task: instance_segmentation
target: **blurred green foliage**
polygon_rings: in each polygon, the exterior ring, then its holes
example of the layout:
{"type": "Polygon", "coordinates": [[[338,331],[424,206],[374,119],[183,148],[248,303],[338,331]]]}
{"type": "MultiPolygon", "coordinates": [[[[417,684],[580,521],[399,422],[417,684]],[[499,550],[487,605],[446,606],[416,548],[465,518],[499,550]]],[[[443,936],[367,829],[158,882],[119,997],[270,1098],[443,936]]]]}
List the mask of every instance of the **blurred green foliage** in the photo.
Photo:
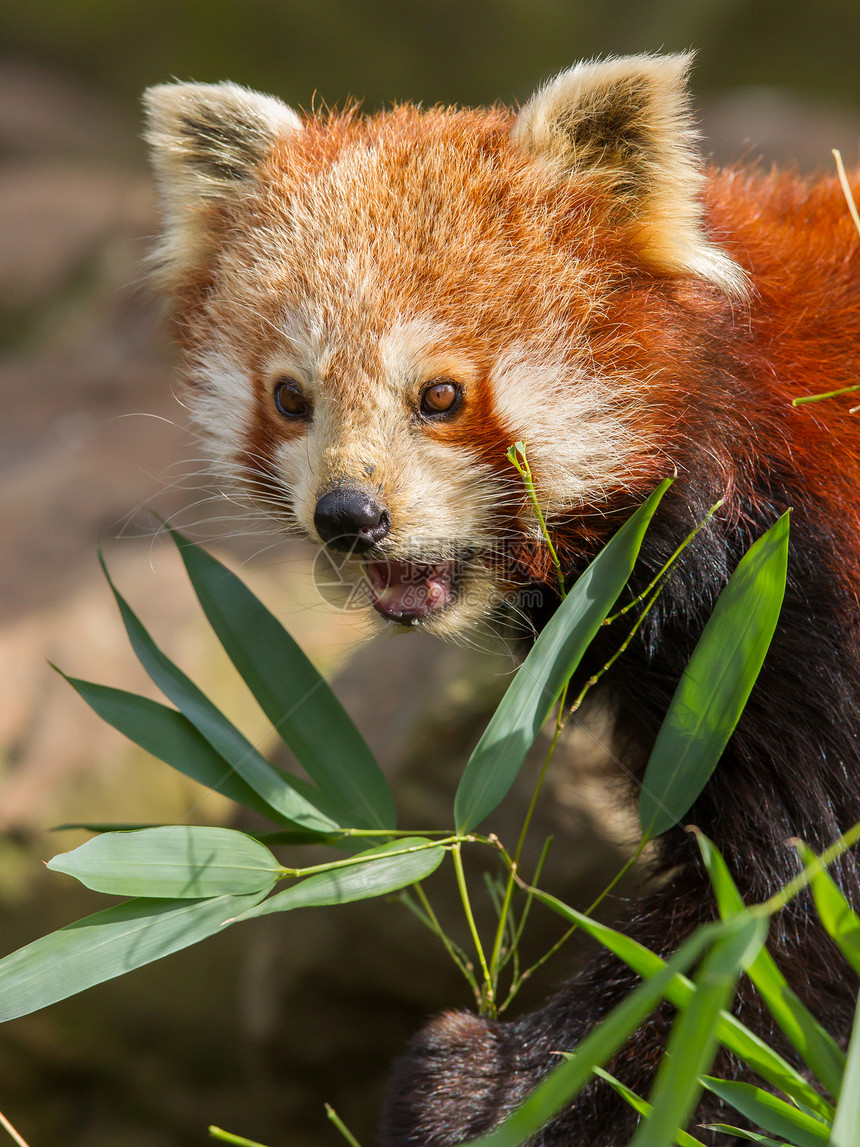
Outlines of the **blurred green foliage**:
{"type": "Polygon", "coordinates": [[[457,0],[194,0],[9,0],[0,7],[0,39],[6,52],[34,57],[94,81],[107,94],[130,106],[145,85],[173,78],[211,81],[227,78],[275,92],[306,108],[316,98],[333,104],[351,95],[370,108],[396,100],[473,103],[525,99],[537,80],[592,54],[698,49],[695,85],[700,92],[751,84],[791,87],[850,104],[860,101],[856,46],[860,41],[860,4],[850,0],[712,0],[457,0]]]}

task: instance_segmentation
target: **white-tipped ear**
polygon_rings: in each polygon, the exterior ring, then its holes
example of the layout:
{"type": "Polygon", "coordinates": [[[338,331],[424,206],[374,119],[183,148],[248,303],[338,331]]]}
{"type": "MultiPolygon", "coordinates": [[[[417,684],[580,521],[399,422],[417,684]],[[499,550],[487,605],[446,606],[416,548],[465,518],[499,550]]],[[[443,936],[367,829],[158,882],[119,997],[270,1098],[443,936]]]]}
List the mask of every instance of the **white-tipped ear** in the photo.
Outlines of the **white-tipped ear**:
{"type": "Polygon", "coordinates": [[[211,245],[209,205],[235,198],[255,177],[255,173],[276,140],[294,135],[301,130],[301,121],[296,113],[276,98],[259,94],[232,83],[206,84],[173,83],[149,88],[143,96],[147,120],[145,136],[150,148],[161,195],[164,223],[162,242],[155,254],[157,273],[166,287],[175,286],[185,271],[203,264],[211,245]]]}
{"type": "Polygon", "coordinates": [[[550,80],[520,110],[511,137],[527,152],[547,162],[562,177],[590,176],[617,198],[623,216],[634,222],[642,260],[657,271],[688,272],[711,281],[731,296],[745,295],[748,283],[743,272],[724,252],[709,242],[703,231],[700,194],[703,183],[686,79],[693,53],[663,56],[642,55],[582,63],[550,80]]]}

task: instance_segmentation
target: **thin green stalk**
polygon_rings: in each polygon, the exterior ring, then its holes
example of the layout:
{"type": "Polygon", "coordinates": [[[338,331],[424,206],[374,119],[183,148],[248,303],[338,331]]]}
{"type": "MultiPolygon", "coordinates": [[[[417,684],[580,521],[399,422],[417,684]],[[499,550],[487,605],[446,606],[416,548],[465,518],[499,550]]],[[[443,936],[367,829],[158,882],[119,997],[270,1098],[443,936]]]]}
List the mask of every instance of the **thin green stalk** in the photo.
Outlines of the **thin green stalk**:
{"type": "Polygon", "coordinates": [[[832,152],[836,164],[838,176],[848,207],[851,217],[860,236],[860,217],[846,173],[842,159],[841,152],[837,149],[833,149],[832,152]]]}
{"type": "MultiPolygon", "coordinates": [[[[558,707],[555,732],[541,769],[520,834],[510,870],[503,903],[498,922],[490,962],[490,975],[494,990],[504,961],[500,958],[519,860],[548,768],[562,730],[569,716],[579,709],[587,693],[625,650],[655,602],[661,588],[660,582],[676,559],[724,502],[720,499],[679,545],[646,589],[640,595],[607,621],[620,617],[650,594],[650,598],[636,622],[619,648],[600,670],[587,681],[570,709],[565,709],[569,683],[565,685],[558,707]]],[[[565,594],[563,572],[538,502],[525,450],[525,443],[517,442],[507,453],[507,457],[520,474],[532,503],[555,566],[562,598],[565,594]]]]}
{"type": "MultiPolygon", "coordinates": [[[[840,149],[831,149],[836,164],[837,174],[852,220],[859,235],[860,235],[860,215],[847,176],[841,154],[840,149]]],[[[828,392],[796,398],[792,400],[792,406],[796,407],[800,405],[839,396],[860,390],[860,383],[828,392]]],[[[853,408],[849,413],[853,413],[859,408],[853,408]]]]}
{"type": "Polygon", "coordinates": [[[752,911],[772,915],[785,907],[791,899],[806,887],[814,875],[834,862],[860,839],[860,822],[858,822],[833,844],[818,856],[816,860],[804,867],[803,871],[767,900],[753,907],[752,911]]]}
{"type": "MultiPolygon", "coordinates": [[[[805,888],[816,873],[831,864],[860,840],[860,821],[823,852],[800,873],[769,899],[748,909],[752,913],[770,916],[783,909],[791,899],[805,888]]],[[[626,863],[608,886],[583,914],[591,916],[600,903],[639,858],[647,842],[643,838],[634,854],[626,863]]],[[[567,940],[578,928],[574,924],[538,961],[523,973],[522,980],[526,979],[542,966],[567,940]]]]}
{"type": "Polygon", "coordinates": [[[614,663],[626,650],[647,615],[653,607],[663,588],[661,584],[655,591],[621,644],[616,651],[599,670],[586,681],[581,691],[564,717],[564,723],[579,709],[588,692],[611,667],[614,663]]]}
{"type": "Polygon", "coordinates": [[[486,893],[490,900],[493,908],[497,915],[501,912],[502,902],[502,894],[500,890],[500,882],[497,877],[485,871],[483,874],[483,879],[486,893]]]}
{"type": "Polygon", "coordinates": [[[215,1126],[210,1126],[208,1130],[211,1138],[241,1147],[265,1147],[265,1145],[231,1133],[219,1128],[215,1126]]]}
{"type": "MultiPolygon", "coordinates": [[[[724,502],[721,498],[709,510],[707,514],[696,526],[676,549],[646,589],[624,608],[606,620],[611,622],[622,616],[636,604],[643,602],[650,592],[650,597],[620,646],[601,668],[587,680],[573,704],[565,712],[564,704],[567,688],[562,696],[562,703],[559,708],[556,731],[537,786],[542,783],[545,771],[562,729],[571,715],[580,708],[587,694],[629,646],[633,638],[657,600],[662,590],[662,580],[678,557],[707,523],[724,502]]],[[[518,982],[513,985],[504,1006],[507,1006],[523,982],[545,963],[563,945],[576,929],[575,924],[548,951],[543,957],[523,973],[518,982]]],[[[586,913],[590,915],[639,857],[647,841],[642,838],[635,852],[609,884],[600,894],[586,913]]],[[[517,878],[516,867],[522,838],[510,872],[509,888],[517,878]]],[[[537,793],[537,789],[527,816],[526,828],[533,811],[537,793]]]]}
{"type": "MultiPolygon", "coordinates": [[[[587,680],[571,707],[567,711],[565,707],[568,685],[566,685],[560,699],[554,736],[543,764],[527,813],[510,870],[503,909],[497,929],[490,964],[491,974],[495,985],[499,970],[499,957],[507,912],[511,901],[520,855],[547,769],[562,730],[570,716],[578,710],[588,692],[610,668],[627,648],[662,591],[661,578],[684,548],[721,505],[721,501],[714,505],[703,519],[676,550],[651,584],[652,594],[622,643],[616,651],[598,671],[587,680]]],[[[562,945],[568,937],[568,933],[546,954],[544,958],[525,972],[511,989],[505,1005],[513,998],[521,983],[562,945]]],[[[595,901],[594,908],[611,890],[617,881],[637,859],[645,842],[641,841],[636,853],[595,901]]],[[[629,606],[614,616],[621,617],[629,606]]]]}
{"type": "Polygon", "coordinates": [[[554,565],[559,586],[559,590],[562,601],[566,596],[566,590],[560,561],[550,536],[546,522],[538,500],[529,463],[527,459],[525,442],[516,442],[506,453],[507,458],[516,469],[520,475],[538,521],[542,536],[547,545],[554,565]]]}
{"type": "MultiPolygon", "coordinates": [[[[526,899],[522,914],[511,944],[514,964],[510,987],[504,1001],[498,1008],[498,1015],[502,1014],[508,1007],[518,992],[527,975],[521,973],[519,959],[519,947],[534,898],[534,890],[538,883],[552,842],[553,837],[548,837],[545,841],[533,876],[531,884],[526,892],[526,899]]],[[[500,965],[500,971],[508,960],[504,960],[500,965]]]]}
{"type": "MultiPolygon", "coordinates": [[[[499,978],[503,969],[512,958],[516,961],[516,947],[515,943],[518,927],[512,903],[509,903],[507,910],[504,928],[504,937],[495,971],[491,959],[490,963],[491,971],[494,975],[497,992],[498,988],[499,978]]],[[[487,892],[497,916],[501,918],[503,907],[506,882],[485,872],[484,877],[487,892]]]]}
{"type": "Polygon", "coordinates": [[[550,836],[545,839],[535,870],[530,888],[526,894],[526,899],[515,938],[515,945],[518,945],[522,937],[530,910],[534,900],[534,887],[538,884],[554,837],[550,836]]]}
{"type": "Polygon", "coordinates": [[[569,683],[564,688],[560,698],[555,731],[535,786],[519,837],[509,872],[505,893],[494,940],[490,963],[490,974],[495,988],[499,968],[499,960],[506,921],[512,898],[517,869],[524,844],[549,765],[563,727],[563,715],[569,683]]]}
{"type": "Polygon", "coordinates": [[[21,1135],[15,1129],[0,1111],[0,1126],[7,1131],[10,1136],[19,1147],[28,1147],[28,1145],[21,1135]]]}
{"type": "MultiPolygon", "coordinates": [[[[567,941],[577,929],[579,925],[572,925],[563,935],[542,957],[522,973],[519,983],[513,987],[505,1003],[505,1008],[509,1004],[523,983],[549,960],[567,941]]],[[[647,842],[643,838],[633,856],[629,858],[609,883],[585,911],[584,915],[591,916],[603,900],[626,874],[637,861],[647,842]]]]}
{"type": "MultiPolygon", "coordinates": [[[[601,669],[589,679],[568,711],[564,707],[567,685],[562,696],[558,713],[556,730],[532,800],[509,874],[505,908],[510,902],[513,885],[517,877],[516,868],[522,846],[548,764],[562,730],[568,719],[581,705],[588,692],[626,649],[660,594],[663,587],[659,585],[618,649],[607,661],[601,669]]],[[[545,955],[541,960],[526,971],[512,987],[505,1004],[507,1005],[519,989],[521,983],[555,953],[575,930],[574,925],[545,955]]],[[[642,840],[633,856],[597,898],[589,913],[600,903],[639,856],[646,842],[642,840]]],[[[500,941],[501,923],[496,936],[490,970],[496,971],[496,959],[500,941]]]]}
{"type": "MultiPolygon", "coordinates": [[[[402,837],[422,836],[430,838],[450,836],[450,830],[429,829],[425,830],[409,829],[369,829],[344,828],[316,835],[308,843],[323,845],[336,845],[352,838],[378,840],[387,840],[402,837]]],[[[102,825],[91,823],[79,824],[69,823],[52,827],[51,831],[82,828],[91,831],[111,831],[118,828],[135,829],[154,827],[168,827],[160,824],[102,825]]],[[[297,844],[290,830],[254,833],[255,838],[266,844],[297,844]]]]}
{"type": "Polygon", "coordinates": [[[469,897],[462,863],[461,844],[459,840],[452,846],[452,851],[458,887],[469,928],[484,978],[484,988],[482,992],[482,1009],[495,1013],[495,993],[485,955],[473,914],[469,897]]]}
{"type": "Polygon", "coordinates": [[[325,1108],[327,1116],[350,1146],[351,1147],[361,1147],[358,1142],[342,1121],[330,1104],[326,1103],[325,1108]]]}
{"type": "MultiPolygon", "coordinates": [[[[488,984],[495,994],[499,975],[507,960],[502,951],[512,900],[514,885],[518,880],[517,869],[524,844],[549,765],[562,730],[568,718],[579,709],[587,693],[608,670],[627,648],[647,615],[653,607],[662,588],[662,580],[679,556],[724,503],[720,498],[679,545],[642,593],[615,614],[604,620],[605,625],[622,616],[635,606],[648,600],[635,623],[618,649],[599,671],[587,680],[570,709],[565,708],[569,682],[561,694],[553,738],[545,758],[534,790],[513,857],[509,862],[509,873],[490,958],[488,984]]],[[[526,454],[525,442],[517,442],[507,452],[507,458],[520,474],[554,564],[562,599],[566,595],[563,572],[559,558],[551,539],[537,496],[531,471],[526,454]]],[[[539,962],[520,976],[516,974],[504,1006],[508,1004],[523,981],[565,942],[566,934],[539,962]]],[[[595,901],[595,908],[638,857],[645,842],[641,841],[636,853],[595,901]]],[[[522,926],[514,934],[512,949],[517,946],[522,926]]]]}
{"type": "Polygon", "coordinates": [[[497,990],[500,973],[513,954],[513,941],[516,930],[513,905],[512,901],[505,904],[506,890],[509,876],[504,880],[485,872],[484,877],[485,887],[498,921],[503,921],[504,936],[498,952],[497,963],[495,969],[491,955],[490,967],[497,990]]]}
{"type": "Polygon", "coordinates": [[[705,516],[694,528],[679,545],[643,591],[616,613],[607,617],[602,625],[610,624],[628,612],[639,603],[645,600],[664,577],[684,550],[711,519],[716,512],[724,503],[724,499],[721,498],[710,508],[705,516]]]}
{"type": "MultiPolygon", "coordinates": [[[[646,1101],[620,1081],[600,1067],[594,1066],[594,1074],[605,1080],[635,1110],[646,1119],[650,1116],[653,1109],[651,1104],[646,1101]]],[[[681,1129],[678,1128],[672,1141],[673,1147],[702,1147],[702,1142],[681,1129]]],[[[562,1053],[568,1058],[571,1053],[562,1053]]]]}
{"type": "Polygon", "coordinates": [[[450,836],[450,832],[445,830],[429,830],[404,829],[400,830],[388,829],[367,829],[345,828],[338,831],[337,835],[348,838],[375,837],[395,838],[401,836],[415,836],[438,837],[450,836]]]}
{"type": "Polygon", "coordinates": [[[469,985],[479,1006],[481,1002],[480,988],[465,953],[448,936],[442,927],[421,885],[416,883],[413,888],[421,901],[421,909],[412,903],[408,891],[400,894],[401,901],[441,941],[448,954],[469,985]]]}
{"type": "MultiPolygon", "coordinates": [[[[562,728],[562,717],[568,689],[567,683],[560,698],[555,734],[543,763],[518,840],[507,882],[504,897],[500,911],[489,966],[489,982],[491,990],[495,993],[499,973],[503,964],[501,960],[502,947],[512,900],[515,873],[541,789],[562,728]]],[[[520,475],[538,521],[541,533],[548,548],[554,566],[562,600],[567,596],[561,563],[553,543],[537,496],[524,442],[518,441],[508,450],[506,456],[520,475]]]]}
{"type": "MultiPolygon", "coordinates": [[[[319,873],[356,865],[368,862],[368,858],[364,856],[355,856],[342,860],[329,862],[304,868],[282,868],[278,879],[295,878],[300,878],[319,873]]],[[[385,854],[386,858],[401,855],[406,855],[442,846],[449,847],[456,841],[462,839],[449,834],[448,838],[437,841],[431,841],[426,844],[417,845],[407,848],[393,850],[385,854]]],[[[375,835],[382,835],[378,831],[375,835]]]]}
{"type": "Polygon", "coordinates": [[[827,392],[798,397],[792,400],[792,406],[796,407],[808,403],[815,402],[855,392],[860,390],[860,383],[827,392]]]}

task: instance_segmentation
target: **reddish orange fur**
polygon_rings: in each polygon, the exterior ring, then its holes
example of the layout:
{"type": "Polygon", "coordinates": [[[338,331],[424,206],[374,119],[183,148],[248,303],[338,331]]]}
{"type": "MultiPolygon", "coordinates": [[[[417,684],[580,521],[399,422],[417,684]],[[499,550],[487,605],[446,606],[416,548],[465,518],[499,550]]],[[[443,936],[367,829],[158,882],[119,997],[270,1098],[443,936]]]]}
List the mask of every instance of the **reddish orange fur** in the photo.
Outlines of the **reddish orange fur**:
{"type": "MultiPolygon", "coordinates": [[[[662,477],[678,475],[647,534],[628,594],[641,590],[718,497],[725,505],[686,553],[634,641],[606,676],[630,775],[636,777],[714,600],[746,547],[791,505],[793,546],[782,618],[760,679],[713,778],[688,815],[716,840],[748,901],[771,895],[794,871],[783,841],[795,834],[820,847],[860,818],[857,766],[860,416],[850,415],[851,397],[793,408],[791,399],[858,383],[860,244],[837,181],[742,169],[698,172],[682,82],[688,59],[638,57],[582,66],[553,80],[518,113],[400,107],[363,119],[355,109],[299,120],[278,102],[228,85],[155,89],[151,131],[168,214],[159,277],[174,299],[191,399],[219,461],[288,525],[329,543],[314,513],[338,489],[369,497],[391,520],[367,552],[373,562],[425,572],[443,558],[461,580],[439,610],[407,620],[452,635],[496,611],[502,591],[536,582],[545,602],[530,613],[538,626],[557,601],[555,571],[506,449],[524,437],[540,500],[570,580],[662,477]],[[442,378],[457,383],[462,401],[449,420],[422,416],[421,388],[442,378]],[[283,377],[301,388],[309,415],[296,421],[275,402],[283,377]],[[494,564],[472,555],[497,546],[503,558],[494,564]]],[[[449,1147],[497,1123],[632,985],[626,973],[603,956],[540,1010],[506,1026],[450,1015],[424,1031],[398,1069],[383,1133],[386,1147],[449,1147]]],[[[662,880],[629,927],[643,942],[667,955],[713,911],[707,877],[686,833],[667,832],[653,863],[662,880]]],[[[853,1007],[850,985],[823,942],[800,948],[812,917],[803,899],[794,901],[775,928],[774,947],[792,985],[847,1039],[853,1007]]],[[[598,1082],[540,1135],[542,1147],[617,1147],[628,1141],[627,1110],[598,1082]]],[[[612,1071],[644,1095],[661,1052],[665,1018],[641,1031],[617,1057],[612,1071]]],[[[769,1039],[779,1040],[758,1008],[744,997],[744,1019],[769,1039]]],[[[855,901],[860,900],[860,871],[847,857],[839,878],[855,901]]],[[[611,631],[592,653],[592,671],[616,651],[611,631]]]]}
{"type": "MultiPolygon", "coordinates": [[[[737,348],[737,370],[781,404],[778,423],[768,401],[747,411],[750,456],[764,452],[802,475],[813,500],[845,510],[858,484],[857,420],[842,402],[791,409],[792,397],[849,385],[856,379],[851,359],[860,335],[860,297],[850,284],[860,248],[836,178],[812,184],[787,174],[764,175],[741,169],[710,173],[706,198],[708,231],[750,274],[753,290],[749,304],[730,303],[706,285],[642,277],[637,246],[618,220],[617,206],[598,178],[560,183],[549,179],[508,140],[513,117],[504,109],[472,112],[404,107],[361,119],[354,110],[307,119],[301,138],[274,146],[260,175],[261,192],[223,211],[217,226],[232,262],[254,261],[255,252],[242,249],[253,219],[287,220],[292,203],[314,193],[314,179],[351,148],[380,147],[379,184],[394,195],[391,204],[377,203],[374,186],[354,223],[379,235],[378,263],[386,268],[386,292],[374,302],[379,326],[412,305],[452,329],[480,372],[474,400],[457,426],[442,426],[434,434],[470,443],[501,477],[512,432],[494,415],[488,369],[504,341],[558,320],[558,291],[575,265],[578,283],[566,316],[571,329],[582,331],[594,360],[621,377],[648,377],[648,403],[642,414],[643,452],[621,497],[627,507],[673,469],[672,443],[702,429],[688,424],[676,387],[695,384],[704,333],[732,318],[746,344],[737,348]],[[403,229],[403,214],[414,213],[417,227],[428,228],[426,188],[433,186],[433,244],[422,234],[423,259],[399,262],[396,248],[386,242],[386,228],[403,229]]],[[[286,261],[283,276],[252,283],[253,305],[241,306],[232,292],[213,306],[208,293],[212,269],[190,268],[179,290],[182,342],[192,348],[218,331],[259,361],[278,344],[276,325],[285,300],[313,290],[294,262],[286,261]]],[[[269,458],[275,440],[296,430],[265,411],[249,429],[249,452],[269,458]]],[[[850,529],[846,568],[854,578],[857,531],[850,529]]],[[[579,511],[574,543],[602,536],[604,530],[583,529],[579,511]]],[[[354,373],[353,359],[332,367],[354,373]]]]}

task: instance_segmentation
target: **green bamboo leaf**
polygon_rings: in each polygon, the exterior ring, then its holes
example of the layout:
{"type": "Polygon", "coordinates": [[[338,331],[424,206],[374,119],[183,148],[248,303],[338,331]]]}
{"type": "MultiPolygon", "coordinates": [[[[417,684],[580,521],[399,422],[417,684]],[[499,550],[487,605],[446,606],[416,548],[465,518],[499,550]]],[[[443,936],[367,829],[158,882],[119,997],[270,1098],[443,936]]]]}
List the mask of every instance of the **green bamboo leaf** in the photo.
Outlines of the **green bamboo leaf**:
{"type": "MultiPolygon", "coordinates": [[[[352,840],[341,833],[328,834],[299,829],[291,829],[268,832],[255,832],[245,834],[267,845],[323,844],[336,848],[353,848],[352,840]]],[[[174,827],[170,824],[160,823],[102,822],[70,822],[50,827],[50,831],[54,832],[74,830],[98,834],[110,832],[120,832],[127,833],[145,829],[174,827]]]]}
{"type": "MultiPolygon", "coordinates": [[[[595,1074],[606,1081],[629,1105],[641,1115],[646,1118],[650,1117],[652,1110],[651,1104],[642,1098],[620,1081],[601,1068],[595,1068],[595,1074]]],[[[702,1147],[701,1141],[695,1138],[684,1130],[678,1129],[672,1141],[678,1147],[702,1147]]]]}
{"type": "Polygon", "coordinates": [[[366,827],[360,815],[347,816],[342,823],[334,822],[319,809],[313,808],[304,800],[305,810],[300,812],[296,797],[296,787],[266,761],[252,744],[217,708],[193,682],[160,650],[114,585],[102,560],[102,566],[118,605],[132,646],[139,660],[153,681],[176,706],[202,736],[264,801],[284,817],[302,827],[323,831],[336,827],[366,827]]]}
{"type": "Polygon", "coordinates": [[[733,996],[737,980],[743,968],[762,949],[767,933],[767,919],[747,914],[733,918],[739,928],[716,942],[706,956],[695,976],[695,992],[689,1003],[679,1014],[672,1027],[665,1053],[661,1061],[651,1099],[652,1111],[650,1117],[639,1125],[629,1147],[663,1147],[675,1137],[679,1128],[687,1122],[697,1104],[702,1088],[699,1078],[712,1064],[717,1049],[719,1018],[733,996]]]}
{"type": "Polygon", "coordinates": [[[671,480],[665,480],[609,541],[569,591],[522,664],[469,759],[455,797],[455,816],[458,833],[468,833],[498,805],[510,788],[531,745],[600,626],[623,589],[631,573],[648,525],[671,480]]]}
{"type": "Polygon", "coordinates": [[[284,869],[266,847],[243,833],[223,828],[174,825],[132,832],[110,832],[94,838],[75,849],[58,855],[46,864],[49,869],[72,876],[91,889],[113,895],[168,898],[196,898],[269,891],[284,869]]]}
{"type": "Polygon", "coordinates": [[[95,834],[110,832],[132,832],[146,829],[172,827],[163,822],[65,822],[50,827],[49,831],[53,832],[70,831],[84,831],[95,834]]]}
{"type": "Polygon", "coordinates": [[[659,1004],[676,973],[685,971],[712,943],[735,930],[731,925],[706,925],[697,930],[667,962],[665,968],[639,986],[591,1031],[570,1057],[553,1070],[516,1111],[495,1130],[469,1143],[466,1147],[520,1147],[541,1129],[562,1108],[572,1102],[591,1077],[595,1068],[603,1066],[659,1004]]]}
{"type": "Polygon", "coordinates": [[[849,1044],[846,1064],[841,1093],[832,1126],[829,1147],[857,1147],[860,1124],[860,1000],[855,1013],[851,1040],[849,1044]]]}
{"type": "Polygon", "coordinates": [[[306,878],[294,886],[276,894],[243,914],[243,919],[304,907],[334,905],[385,895],[422,880],[434,872],[444,857],[445,849],[424,838],[406,837],[357,853],[350,861],[338,862],[340,866],[306,878]]]}
{"type": "Polygon", "coordinates": [[[337,822],[319,806],[323,802],[317,797],[310,799],[302,794],[310,789],[295,778],[286,778],[272,768],[271,785],[282,784],[284,791],[279,801],[283,812],[276,809],[259,795],[227,762],[182,713],[150,699],[118,689],[62,675],[100,717],[142,748],[192,779],[269,818],[287,824],[298,824],[315,835],[324,834],[337,826],[337,822]],[[317,830],[309,827],[318,824],[317,830]]]}
{"type": "Polygon", "coordinates": [[[829,1132],[826,1124],[799,1110],[783,1100],[751,1084],[703,1076],[702,1081],[706,1087],[751,1121],[768,1131],[784,1137],[797,1147],[820,1147],[828,1142],[829,1132]]]}
{"type": "MultiPolygon", "coordinates": [[[[737,1017],[728,1012],[722,1012],[717,1030],[719,1041],[772,1085],[827,1119],[833,1118],[834,1109],[793,1066],[741,1023],[737,1017]]],[[[572,924],[576,925],[610,950],[643,978],[652,977],[666,967],[666,961],[633,939],[579,912],[546,893],[534,889],[533,896],[572,924]]],[[[695,990],[693,983],[685,976],[679,974],[668,984],[665,998],[677,1008],[684,1008],[689,1004],[695,990]]]]}
{"type": "Polygon", "coordinates": [[[727,1134],[735,1135],[735,1137],[762,1144],[766,1147],[793,1147],[782,1140],[775,1140],[767,1136],[735,1127],[735,1126],[722,1123],[701,1125],[702,1129],[718,1131],[727,1134]]]}
{"type": "Polygon", "coordinates": [[[776,626],[784,594],[788,551],[789,518],[787,513],[746,552],[718,600],[679,683],[657,737],[642,782],[640,798],[640,824],[647,840],[661,834],[684,817],[711,775],[739,719],[763,663],[776,626]]]}
{"type": "Polygon", "coordinates": [[[284,831],[256,832],[251,834],[254,838],[267,845],[288,845],[323,844],[336,849],[345,849],[350,852],[355,846],[352,838],[341,833],[322,834],[303,830],[282,830],[284,831]]]}
{"type": "Polygon", "coordinates": [[[811,877],[810,884],[817,910],[824,927],[854,971],[860,974],[860,918],[852,909],[844,895],[814,852],[801,841],[796,841],[795,846],[805,867],[814,866],[814,873],[811,877]]]}
{"type": "Polygon", "coordinates": [[[0,960],[0,1022],[20,1017],[189,946],[219,931],[224,924],[261,899],[263,892],[239,896],[230,895],[193,901],[139,899],[131,900],[78,921],[35,941],[0,960]]]}
{"type": "Polygon", "coordinates": [[[217,637],[271,723],[346,823],[348,817],[354,827],[393,828],[397,822],[392,792],[371,751],[331,689],[289,633],[274,616],[228,568],[175,531],[171,531],[199,601],[217,637]]]}
{"type": "MultiPolygon", "coordinates": [[[[845,1065],[845,1056],[832,1037],[820,1024],[792,990],[767,950],[763,949],[749,967],[747,973],[777,1023],[802,1056],[804,1061],[834,1097],[838,1099],[845,1065]]],[[[696,837],[711,879],[721,918],[730,919],[745,911],[742,898],[720,853],[704,834],[697,832],[696,837]]]]}

